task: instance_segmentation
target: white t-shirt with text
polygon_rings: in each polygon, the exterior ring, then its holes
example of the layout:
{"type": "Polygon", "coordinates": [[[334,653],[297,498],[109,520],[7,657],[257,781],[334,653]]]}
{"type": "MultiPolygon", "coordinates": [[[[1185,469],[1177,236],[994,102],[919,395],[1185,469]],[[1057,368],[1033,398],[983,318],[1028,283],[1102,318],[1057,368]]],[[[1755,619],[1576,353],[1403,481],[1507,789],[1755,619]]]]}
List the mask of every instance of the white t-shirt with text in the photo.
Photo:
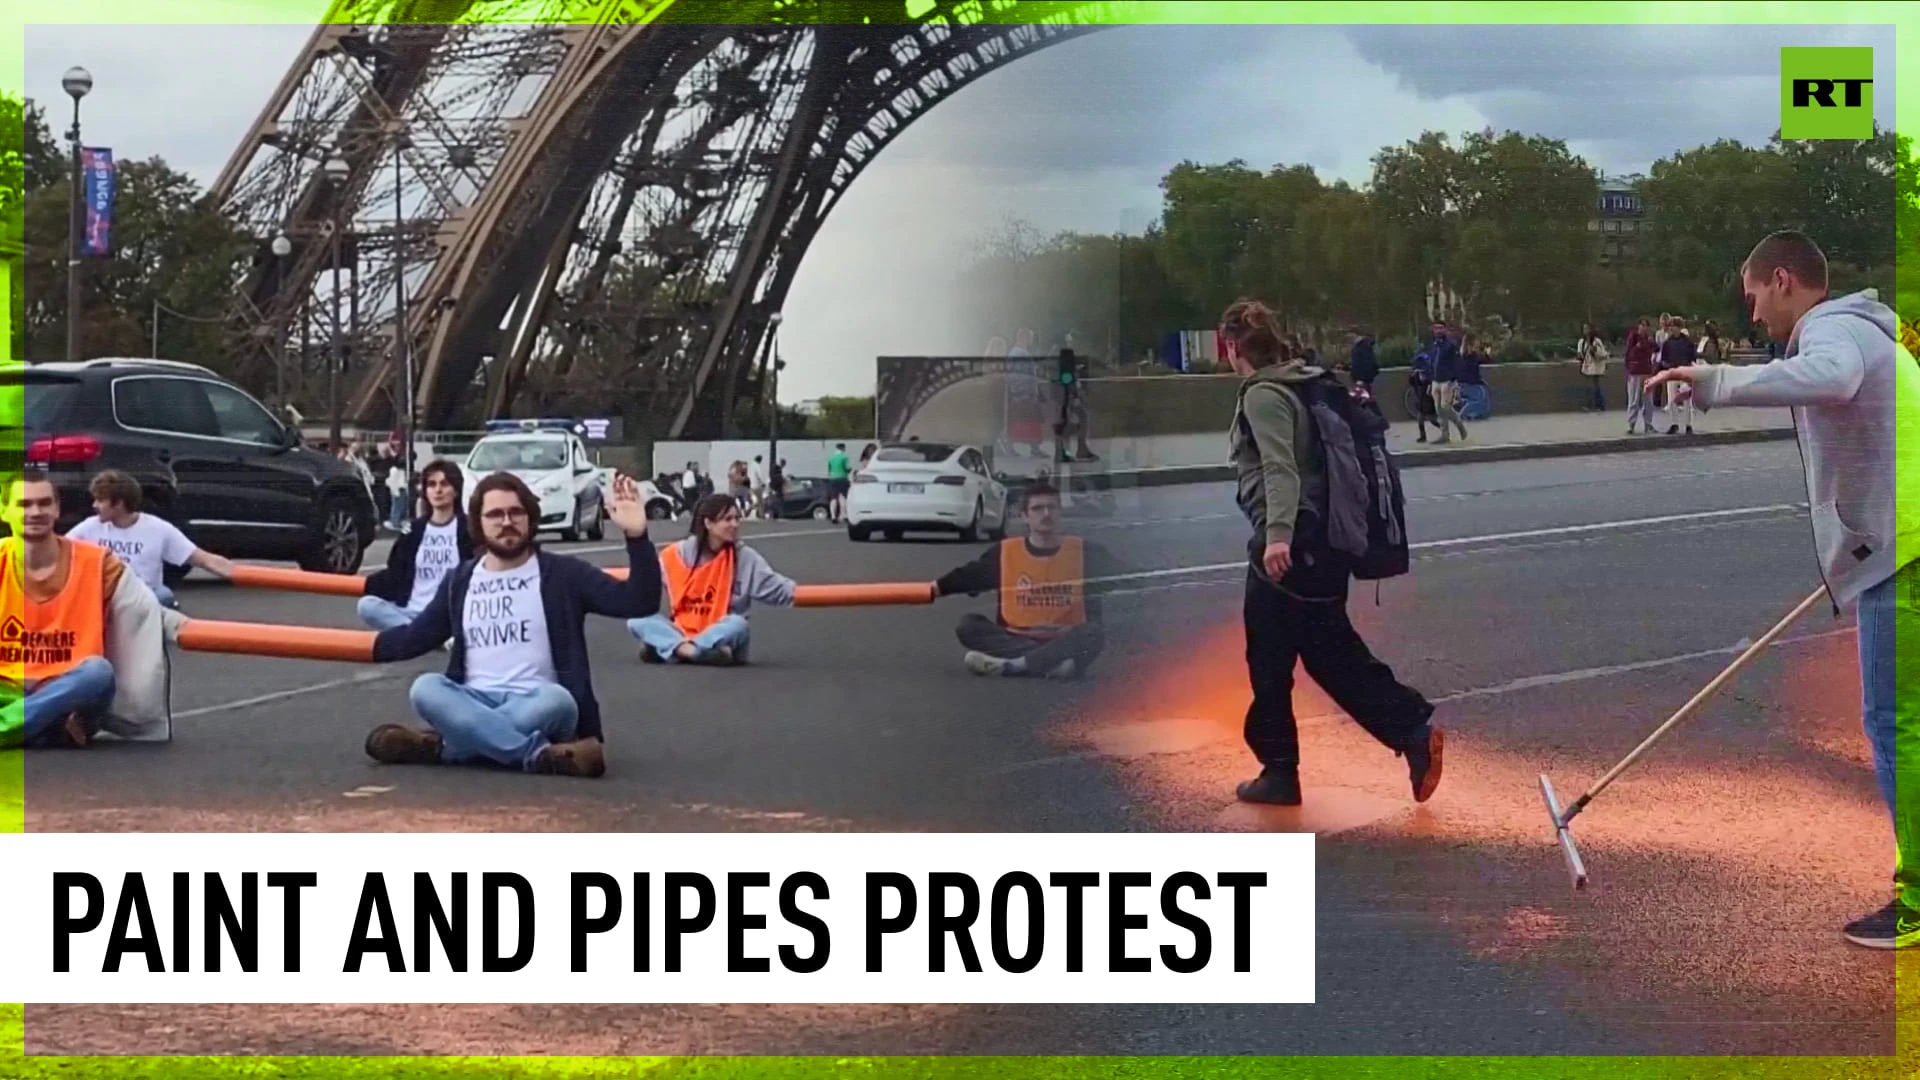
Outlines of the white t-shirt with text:
{"type": "Polygon", "coordinates": [[[148,513],[140,513],[129,527],[121,528],[109,525],[97,516],[88,517],[68,532],[68,538],[92,543],[112,551],[151,589],[163,585],[164,565],[184,566],[198,549],[177,527],[164,519],[148,513]]]}
{"type": "Polygon", "coordinates": [[[484,564],[475,567],[467,592],[462,617],[462,629],[465,640],[466,685],[477,690],[508,693],[526,693],[557,681],[542,598],[539,560],[531,558],[519,568],[503,572],[490,571],[484,564]]]}
{"type": "Polygon", "coordinates": [[[424,531],[415,559],[412,591],[405,610],[415,614],[424,610],[434,597],[442,579],[457,565],[459,557],[457,540],[461,522],[456,518],[444,525],[429,524],[424,531]]]}

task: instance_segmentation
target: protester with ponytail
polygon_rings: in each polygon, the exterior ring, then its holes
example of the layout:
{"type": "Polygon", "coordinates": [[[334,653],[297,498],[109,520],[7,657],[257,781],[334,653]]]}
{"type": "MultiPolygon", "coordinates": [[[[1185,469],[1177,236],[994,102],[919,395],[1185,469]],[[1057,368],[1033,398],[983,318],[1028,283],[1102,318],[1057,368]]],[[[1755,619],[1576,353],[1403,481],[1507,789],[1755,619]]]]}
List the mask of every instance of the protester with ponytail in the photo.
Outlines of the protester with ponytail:
{"type": "Polygon", "coordinates": [[[1243,607],[1246,649],[1253,699],[1245,720],[1245,738],[1264,771],[1237,789],[1242,801],[1290,806],[1301,804],[1298,733],[1292,697],[1295,664],[1300,661],[1338,706],[1389,749],[1407,759],[1414,800],[1424,802],[1432,796],[1441,776],[1442,732],[1428,723],[1434,708],[1419,692],[1398,682],[1392,670],[1373,655],[1348,618],[1346,603],[1354,564],[1350,555],[1330,544],[1330,510],[1345,510],[1353,492],[1329,488],[1328,454],[1311,411],[1328,407],[1326,395],[1347,390],[1326,385],[1327,372],[1295,359],[1282,341],[1273,313],[1258,301],[1240,300],[1225,310],[1219,331],[1233,367],[1243,378],[1230,439],[1231,459],[1238,473],[1238,502],[1253,528],[1243,607]]]}
{"type": "Polygon", "coordinates": [[[796,582],[775,572],[762,554],[738,542],[741,514],[732,497],[715,494],[700,500],[694,509],[688,537],[661,550],[660,555],[667,612],[629,621],[628,630],[640,641],[642,662],[678,662],[723,665],[745,662],[750,638],[747,613],[754,600],[776,606],[792,606],[796,582]]]}

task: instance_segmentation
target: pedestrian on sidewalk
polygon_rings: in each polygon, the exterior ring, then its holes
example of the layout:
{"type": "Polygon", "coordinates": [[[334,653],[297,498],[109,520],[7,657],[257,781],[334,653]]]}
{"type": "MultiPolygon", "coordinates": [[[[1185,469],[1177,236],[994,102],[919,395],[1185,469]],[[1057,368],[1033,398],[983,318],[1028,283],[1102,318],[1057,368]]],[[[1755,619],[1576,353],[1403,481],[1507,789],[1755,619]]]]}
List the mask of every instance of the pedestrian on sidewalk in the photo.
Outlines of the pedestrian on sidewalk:
{"type": "Polygon", "coordinates": [[[1373,384],[1379,373],[1379,367],[1375,352],[1375,343],[1371,335],[1364,330],[1355,330],[1349,360],[1350,374],[1355,385],[1364,389],[1371,395],[1373,391],[1373,384]]]}
{"type": "Polygon", "coordinates": [[[1438,424],[1438,412],[1432,390],[1433,380],[1433,359],[1430,353],[1423,350],[1413,357],[1409,374],[1409,387],[1413,394],[1413,416],[1418,426],[1418,443],[1429,442],[1426,429],[1429,422],[1438,424]]]}
{"type": "Polygon", "coordinates": [[[1791,407],[1803,458],[1817,555],[1836,613],[1857,601],[1864,719],[1878,785],[1892,815],[1897,854],[1895,899],[1885,907],[1845,926],[1843,933],[1854,944],[1896,950],[1920,943],[1920,744],[1920,524],[1920,472],[1909,465],[1920,427],[1920,369],[1898,341],[1894,312],[1861,292],[1830,299],[1827,259],[1816,243],[1800,232],[1783,231],[1761,240],[1742,267],[1743,291],[1771,341],[1785,340],[1784,358],[1761,365],[1703,365],[1669,369],[1650,382],[1690,385],[1702,411],[1721,406],[1791,407]]]}
{"type": "MultiPolygon", "coordinates": [[[[1490,405],[1482,371],[1483,365],[1491,360],[1480,338],[1470,333],[1465,336],[1456,374],[1458,413],[1462,420],[1478,420],[1487,418],[1490,405]]],[[[1466,431],[1462,425],[1463,437],[1466,431]]]]}
{"type": "Polygon", "coordinates": [[[1592,323],[1585,323],[1582,329],[1581,336],[1576,346],[1576,356],[1581,374],[1588,380],[1588,400],[1582,411],[1604,412],[1606,408],[1602,382],[1606,372],[1608,355],[1605,345],[1592,323]]]}
{"type": "Polygon", "coordinates": [[[1656,345],[1647,318],[1642,317],[1629,334],[1624,349],[1624,364],[1626,383],[1628,435],[1635,434],[1643,421],[1646,434],[1652,434],[1654,429],[1652,392],[1646,388],[1646,381],[1655,374],[1656,345]]]}
{"type": "MultiPolygon", "coordinates": [[[[1229,362],[1243,379],[1230,438],[1231,457],[1238,475],[1238,504],[1253,528],[1243,606],[1247,662],[1254,696],[1245,720],[1245,740],[1263,768],[1260,776],[1237,787],[1242,801],[1287,806],[1301,805],[1298,733],[1291,695],[1296,662],[1375,739],[1407,761],[1415,801],[1427,802],[1441,779],[1443,732],[1429,723],[1435,707],[1417,691],[1398,682],[1393,670],[1373,655],[1350,621],[1346,607],[1353,564],[1330,543],[1326,523],[1337,505],[1350,512],[1353,491],[1329,487],[1329,445],[1319,437],[1304,396],[1325,392],[1322,371],[1293,359],[1280,338],[1273,313],[1257,301],[1241,300],[1226,309],[1219,326],[1234,341],[1229,362]]],[[[1359,471],[1349,437],[1344,475],[1359,471]]]]}
{"type": "MultiPolygon", "coordinates": [[[[1692,366],[1696,360],[1696,347],[1690,335],[1685,318],[1675,316],[1669,324],[1666,337],[1660,347],[1658,366],[1663,371],[1692,366]]],[[[1686,434],[1692,434],[1693,405],[1691,388],[1683,383],[1664,387],[1666,392],[1667,435],[1680,434],[1683,422],[1686,434]]]]}
{"type": "Polygon", "coordinates": [[[1458,378],[1460,362],[1460,349],[1448,333],[1448,324],[1443,320],[1436,319],[1432,325],[1433,336],[1427,350],[1432,359],[1433,382],[1431,390],[1439,426],[1438,445],[1447,445],[1450,441],[1450,423],[1459,428],[1462,440],[1468,437],[1467,429],[1459,411],[1459,395],[1458,378]]]}

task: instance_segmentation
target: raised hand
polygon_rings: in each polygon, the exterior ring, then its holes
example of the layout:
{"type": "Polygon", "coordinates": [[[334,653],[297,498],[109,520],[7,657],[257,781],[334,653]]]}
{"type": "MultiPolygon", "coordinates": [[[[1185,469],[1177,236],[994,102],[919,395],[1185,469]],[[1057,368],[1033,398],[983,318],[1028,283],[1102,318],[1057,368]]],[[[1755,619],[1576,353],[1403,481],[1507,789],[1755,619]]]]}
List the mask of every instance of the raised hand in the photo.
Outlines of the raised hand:
{"type": "Polygon", "coordinates": [[[648,530],[648,520],[645,505],[642,500],[637,482],[622,472],[616,476],[613,486],[612,501],[608,508],[608,516],[623,532],[629,538],[645,537],[648,530]]]}

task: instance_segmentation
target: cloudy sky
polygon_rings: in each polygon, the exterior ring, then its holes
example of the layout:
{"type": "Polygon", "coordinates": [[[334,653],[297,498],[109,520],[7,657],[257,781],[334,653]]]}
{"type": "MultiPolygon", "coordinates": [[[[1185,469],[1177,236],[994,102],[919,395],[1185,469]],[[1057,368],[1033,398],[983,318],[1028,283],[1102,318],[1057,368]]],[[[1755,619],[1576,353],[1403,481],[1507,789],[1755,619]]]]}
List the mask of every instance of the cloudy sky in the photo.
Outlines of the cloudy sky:
{"type": "MultiPolygon", "coordinates": [[[[1139,231],[1158,213],[1158,178],[1179,160],[1310,163],[1323,177],[1365,182],[1373,153],[1432,128],[1457,133],[1486,126],[1555,136],[1609,174],[1644,171],[1654,159],[1722,137],[1762,143],[1778,121],[1778,48],[1782,45],[1862,45],[1876,48],[1876,112],[1892,126],[1894,54],[1890,27],[1493,26],[1261,27],[1118,27],[1053,46],[972,84],[912,126],[857,180],[814,243],[786,304],[781,349],[789,361],[782,399],[871,392],[875,355],[975,353],[984,344],[957,327],[948,303],[953,274],[979,239],[1012,217],[1054,231],[1139,231]]],[[[28,28],[24,90],[54,104],[55,130],[65,125],[59,74],[74,62],[90,68],[97,84],[85,107],[87,140],[129,158],[159,154],[205,183],[212,180],[307,37],[300,27],[33,27],[28,28]]]]}

